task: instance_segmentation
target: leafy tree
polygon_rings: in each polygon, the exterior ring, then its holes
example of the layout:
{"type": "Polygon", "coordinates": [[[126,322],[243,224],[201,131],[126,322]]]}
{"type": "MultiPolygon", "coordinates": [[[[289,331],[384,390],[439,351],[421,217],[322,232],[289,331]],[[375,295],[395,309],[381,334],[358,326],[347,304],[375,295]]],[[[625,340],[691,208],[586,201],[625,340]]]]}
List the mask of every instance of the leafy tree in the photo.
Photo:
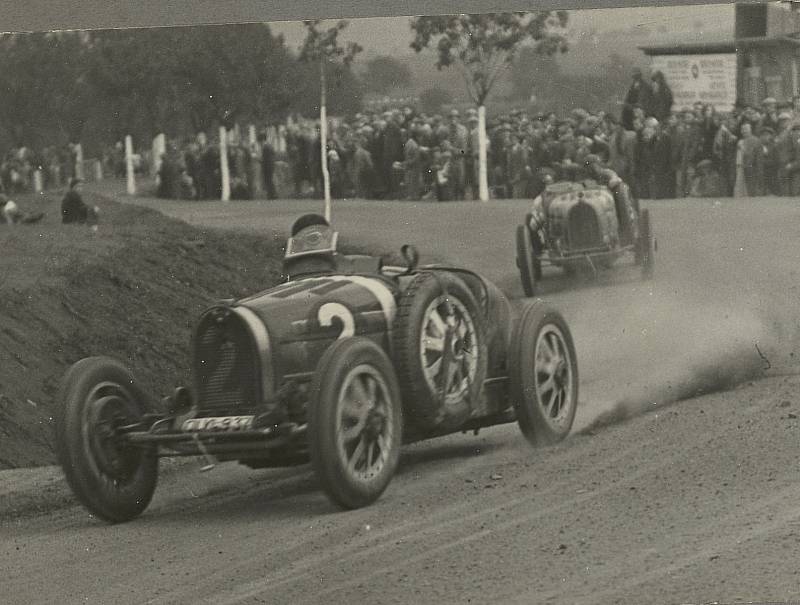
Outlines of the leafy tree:
{"type": "Polygon", "coordinates": [[[0,36],[0,91],[3,99],[0,105],[0,122],[15,145],[34,145],[49,138],[48,133],[61,132],[63,138],[78,141],[92,109],[92,90],[86,76],[85,65],[87,49],[77,31],[29,34],[8,34],[0,36]]]}
{"type": "Polygon", "coordinates": [[[390,56],[377,56],[367,62],[365,72],[363,76],[365,87],[369,91],[381,94],[386,94],[393,89],[410,87],[412,83],[412,76],[409,67],[400,61],[390,56]]]}
{"type": "Polygon", "coordinates": [[[338,36],[347,27],[347,21],[343,20],[337,22],[334,26],[327,29],[320,29],[321,20],[308,20],[303,23],[306,28],[306,36],[300,51],[300,60],[318,65],[320,86],[320,125],[321,147],[321,163],[323,175],[325,210],[325,218],[330,221],[330,180],[327,161],[327,72],[330,64],[340,62],[348,68],[355,57],[362,49],[361,45],[351,42],[341,45],[338,36]]]}
{"type": "Polygon", "coordinates": [[[479,115],[479,182],[480,200],[488,201],[485,117],[485,103],[499,75],[511,64],[518,49],[525,43],[532,44],[538,53],[548,56],[568,49],[564,31],[567,21],[567,12],[540,11],[535,12],[520,12],[421,17],[413,18],[410,25],[415,37],[410,46],[417,52],[434,45],[437,53],[436,67],[440,69],[454,65],[461,69],[469,96],[478,107],[479,115]]]}
{"type": "Polygon", "coordinates": [[[281,116],[288,112],[298,89],[297,80],[291,76],[293,60],[280,37],[273,37],[268,26],[259,24],[137,30],[111,30],[93,33],[96,60],[93,65],[93,76],[98,87],[112,100],[117,126],[123,130],[138,127],[148,137],[163,131],[205,130],[221,123],[229,127],[236,121],[281,116]]]}

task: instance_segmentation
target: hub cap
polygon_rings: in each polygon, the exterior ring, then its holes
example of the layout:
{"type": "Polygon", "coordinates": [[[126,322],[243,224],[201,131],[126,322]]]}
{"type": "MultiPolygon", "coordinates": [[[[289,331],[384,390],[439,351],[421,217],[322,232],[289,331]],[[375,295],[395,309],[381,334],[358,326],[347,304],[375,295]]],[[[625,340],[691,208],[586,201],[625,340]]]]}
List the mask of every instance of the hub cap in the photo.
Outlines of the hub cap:
{"type": "Polygon", "coordinates": [[[555,324],[546,324],[540,332],[536,340],[534,371],[537,400],[542,410],[544,416],[551,425],[557,426],[564,422],[575,403],[573,399],[573,369],[571,364],[565,339],[561,330],[555,324]]]}
{"type": "Polygon", "coordinates": [[[475,327],[471,316],[461,301],[456,298],[440,296],[431,302],[423,316],[420,344],[420,353],[426,382],[432,391],[440,395],[444,392],[446,405],[452,402],[460,401],[473,383],[477,370],[477,343],[475,327]]]}
{"type": "Polygon", "coordinates": [[[344,380],[339,395],[339,413],[337,417],[337,444],[339,454],[351,476],[363,481],[369,481],[380,473],[387,463],[394,439],[394,428],[390,408],[392,404],[388,387],[379,371],[370,365],[362,364],[349,371],[344,380]]]}

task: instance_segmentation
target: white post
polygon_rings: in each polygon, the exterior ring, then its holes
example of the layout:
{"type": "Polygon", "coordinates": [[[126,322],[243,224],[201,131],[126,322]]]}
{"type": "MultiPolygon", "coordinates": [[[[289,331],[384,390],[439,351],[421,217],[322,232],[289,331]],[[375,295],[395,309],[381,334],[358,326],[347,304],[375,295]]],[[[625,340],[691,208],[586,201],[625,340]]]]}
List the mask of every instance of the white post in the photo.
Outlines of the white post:
{"type": "Polygon", "coordinates": [[[488,179],[487,160],[487,145],[486,122],[486,113],[484,105],[480,105],[478,109],[478,114],[479,122],[478,126],[479,144],[479,199],[484,202],[489,201],[488,179]]]}
{"type": "Polygon", "coordinates": [[[43,183],[42,172],[40,169],[36,169],[33,173],[33,177],[34,193],[41,193],[43,190],[43,183]]]}
{"type": "Polygon", "coordinates": [[[250,124],[248,128],[248,136],[251,154],[249,172],[252,179],[251,187],[251,191],[254,197],[259,197],[263,190],[263,176],[261,167],[262,151],[258,142],[257,137],[256,128],[254,124],[250,124]]]}
{"type": "Polygon", "coordinates": [[[75,160],[75,176],[83,181],[85,177],[83,161],[83,151],[81,142],[75,145],[75,151],[76,155],[75,160]]]}
{"type": "Polygon", "coordinates": [[[228,161],[227,138],[227,132],[225,126],[219,126],[219,146],[221,173],[222,189],[221,200],[225,202],[229,202],[231,193],[230,188],[230,175],[228,161]]]}
{"type": "Polygon", "coordinates": [[[324,66],[326,65],[324,57],[320,60],[321,88],[320,123],[321,147],[321,155],[324,192],[324,215],[326,220],[330,223],[331,217],[330,178],[327,161],[327,124],[326,101],[326,86],[324,66]]]}
{"type": "Polygon", "coordinates": [[[126,164],[127,186],[127,191],[128,195],[135,195],[136,190],[133,155],[133,150],[132,135],[126,135],[125,140],[125,154],[126,164]]]}
{"type": "Polygon", "coordinates": [[[96,159],[94,162],[94,176],[95,182],[99,182],[103,180],[103,169],[102,162],[96,159]]]}
{"type": "Polygon", "coordinates": [[[159,171],[162,163],[162,157],[166,150],[166,139],[165,134],[161,133],[154,137],[152,147],[152,166],[153,174],[156,181],[156,185],[160,183],[159,171]]]}

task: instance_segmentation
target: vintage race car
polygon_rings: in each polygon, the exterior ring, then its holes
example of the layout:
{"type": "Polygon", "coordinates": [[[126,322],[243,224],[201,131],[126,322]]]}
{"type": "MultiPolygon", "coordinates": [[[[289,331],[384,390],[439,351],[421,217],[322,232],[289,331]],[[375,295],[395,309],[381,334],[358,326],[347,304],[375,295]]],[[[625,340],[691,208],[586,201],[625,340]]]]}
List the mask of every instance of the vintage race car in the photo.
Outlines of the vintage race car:
{"type": "Polygon", "coordinates": [[[351,509],[372,503],[385,490],[397,467],[401,444],[442,435],[516,421],[527,439],[536,445],[561,441],[570,431],[578,400],[578,367],[571,333],[561,314],[538,299],[515,309],[493,283],[468,270],[445,266],[419,266],[417,251],[408,245],[402,249],[407,266],[384,266],[379,258],[338,254],[336,233],[327,225],[310,225],[289,239],[285,263],[288,281],[250,297],[219,302],[204,312],[196,323],[192,340],[193,383],[160,400],[149,395],[121,363],[106,357],[90,357],[73,364],[62,381],[55,420],[57,455],[71,488],[88,511],[111,523],[136,518],[149,504],[157,482],[159,456],[203,456],[210,465],[233,460],[255,468],[295,465],[310,461],[324,491],[338,505],[351,509]]]}
{"type": "Polygon", "coordinates": [[[571,274],[580,268],[586,268],[596,273],[598,267],[610,268],[619,257],[632,256],[635,263],[641,266],[644,279],[652,277],[656,244],[651,229],[648,209],[639,210],[637,201],[631,197],[625,184],[621,183],[619,194],[631,201],[619,208],[614,194],[606,187],[591,181],[580,182],[560,182],[548,185],[532,211],[526,214],[524,223],[516,229],[516,260],[525,296],[534,296],[537,282],[542,279],[542,266],[548,264],[559,267],[571,274]]]}

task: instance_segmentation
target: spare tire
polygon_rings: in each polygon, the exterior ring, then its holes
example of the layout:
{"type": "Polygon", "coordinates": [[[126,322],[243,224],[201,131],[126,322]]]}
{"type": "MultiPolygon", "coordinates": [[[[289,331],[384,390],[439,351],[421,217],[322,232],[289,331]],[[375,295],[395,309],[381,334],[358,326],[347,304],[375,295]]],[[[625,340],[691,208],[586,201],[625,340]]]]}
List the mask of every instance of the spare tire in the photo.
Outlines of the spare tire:
{"type": "Polygon", "coordinates": [[[437,429],[455,429],[464,423],[477,406],[487,371],[487,334],[485,321],[474,295],[461,279],[446,271],[429,271],[417,275],[399,300],[397,313],[393,327],[393,350],[402,397],[405,418],[422,431],[437,429]]]}

